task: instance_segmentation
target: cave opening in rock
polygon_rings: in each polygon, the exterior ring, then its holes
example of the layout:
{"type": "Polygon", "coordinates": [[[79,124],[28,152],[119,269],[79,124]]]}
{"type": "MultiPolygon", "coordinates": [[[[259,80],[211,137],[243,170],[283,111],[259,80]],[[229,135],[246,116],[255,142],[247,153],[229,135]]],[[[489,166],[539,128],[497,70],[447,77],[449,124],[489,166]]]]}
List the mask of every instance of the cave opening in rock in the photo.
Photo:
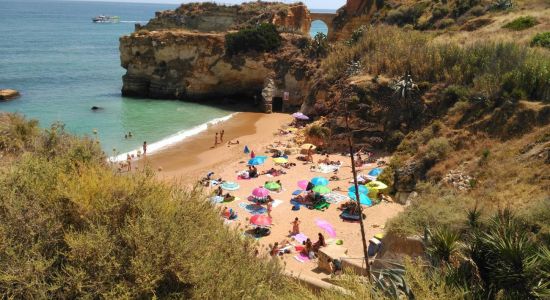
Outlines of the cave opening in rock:
{"type": "Polygon", "coordinates": [[[283,98],[281,97],[274,97],[272,101],[272,111],[275,112],[283,112],[283,98]]]}

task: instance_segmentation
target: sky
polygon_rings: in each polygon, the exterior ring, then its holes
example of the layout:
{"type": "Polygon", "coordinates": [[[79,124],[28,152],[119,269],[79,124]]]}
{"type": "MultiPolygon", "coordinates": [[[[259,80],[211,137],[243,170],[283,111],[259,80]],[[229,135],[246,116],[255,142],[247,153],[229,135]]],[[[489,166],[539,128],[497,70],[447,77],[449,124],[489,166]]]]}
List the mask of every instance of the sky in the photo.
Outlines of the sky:
{"type": "MultiPolygon", "coordinates": [[[[338,9],[346,3],[346,0],[300,0],[303,2],[311,9],[338,9]]],[[[204,2],[199,0],[192,0],[188,1],[184,0],[87,0],[90,1],[94,1],[117,2],[131,2],[148,3],[177,4],[195,2],[204,2]]],[[[218,1],[216,0],[215,2],[226,4],[235,4],[245,2],[251,2],[250,0],[246,1],[236,0],[222,0],[218,1]]],[[[298,0],[278,0],[278,2],[290,3],[299,2],[298,0]]],[[[208,0],[207,2],[212,2],[212,0],[208,0]]],[[[70,0],[73,1],[79,1],[77,0],[70,0]]]]}

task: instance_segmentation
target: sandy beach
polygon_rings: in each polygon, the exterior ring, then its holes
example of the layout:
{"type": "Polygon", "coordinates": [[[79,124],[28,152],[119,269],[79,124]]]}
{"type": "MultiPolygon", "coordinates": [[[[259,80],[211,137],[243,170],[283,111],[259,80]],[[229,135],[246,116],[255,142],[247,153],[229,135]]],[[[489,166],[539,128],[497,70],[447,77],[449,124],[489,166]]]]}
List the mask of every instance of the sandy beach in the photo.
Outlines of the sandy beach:
{"type": "MultiPolygon", "coordinates": [[[[240,199],[227,203],[217,204],[221,208],[226,206],[238,212],[238,220],[227,222],[229,226],[246,228],[252,215],[242,205],[252,203],[247,200],[254,188],[261,186],[268,180],[280,180],[284,190],[270,195],[279,203],[272,211],[273,224],[270,235],[259,239],[260,251],[265,253],[274,242],[290,241],[289,232],[292,228],[291,223],[297,216],[301,222],[299,231],[315,242],[319,231],[329,238],[325,232],[316,225],[316,220],[324,220],[332,224],[336,232],[334,240],[339,239],[343,241],[343,247],[347,248],[349,257],[356,258],[360,261],[363,254],[359,222],[344,222],[340,217],[339,204],[331,204],[326,211],[312,210],[302,207],[298,212],[291,209],[292,192],[296,190],[298,181],[319,176],[330,178],[334,173],[325,174],[309,171],[312,165],[296,160],[297,154],[289,155],[289,162],[296,163],[296,166],[285,170],[287,174],[275,177],[264,175],[248,180],[238,180],[237,173],[246,169],[246,163],[251,157],[243,152],[245,144],[258,155],[272,156],[265,151],[272,143],[279,142],[285,145],[293,142],[294,134],[278,135],[279,129],[292,121],[292,117],[284,114],[239,113],[226,122],[215,125],[204,132],[168,149],[149,155],[146,162],[156,169],[161,168],[157,176],[162,180],[176,180],[181,183],[191,185],[211,171],[215,173],[213,178],[222,178],[226,181],[236,182],[241,188],[230,193],[240,199]],[[225,130],[224,142],[213,149],[215,132],[225,130]],[[240,140],[238,145],[226,145],[230,141],[240,140]]],[[[365,224],[367,240],[383,230],[385,222],[402,211],[404,206],[394,203],[383,202],[377,205],[363,209],[366,216],[365,224]]],[[[323,279],[331,276],[319,271],[315,260],[302,262],[295,259],[296,252],[281,257],[287,270],[297,274],[323,279]]],[[[339,180],[330,182],[328,186],[342,195],[346,195],[352,177],[349,157],[334,154],[330,156],[330,160],[341,161],[342,165],[337,174],[339,180]]],[[[263,165],[257,166],[260,173],[273,167],[280,169],[270,156],[263,165]]],[[[359,173],[365,174],[377,165],[374,163],[365,165],[359,169],[359,173]]],[[[314,154],[314,163],[323,157],[318,154],[314,154]]],[[[139,161],[139,167],[143,165],[144,161],[139,161]]],[[[380,159],[389,160],[382,156],[380,159]]]]}

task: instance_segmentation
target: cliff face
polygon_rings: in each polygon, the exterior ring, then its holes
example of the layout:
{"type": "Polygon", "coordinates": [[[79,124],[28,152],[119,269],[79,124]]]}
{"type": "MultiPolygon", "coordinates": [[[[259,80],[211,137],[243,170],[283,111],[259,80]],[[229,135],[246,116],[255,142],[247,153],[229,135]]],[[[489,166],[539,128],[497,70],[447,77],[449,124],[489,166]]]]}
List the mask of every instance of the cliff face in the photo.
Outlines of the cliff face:
{"type": "Polygon", "coordinates": [[[305,58],[299,46],[305,35],[298,33],[282,33],[282,47],[271,53],[260,53],[252,52],[230,56],[225,54],[225,34],[230,30],[265,22],[271,22],[281,29],[289,31],[308,31],[310,23],[309,13],[304,5],[258,4],[254,3],[241,6],[217,6],[210,4],[196,4],[184,5],[176,10],[161,12],[144,27],[138,27],[135,33],[120,38],[121,64],[127,71],[123,78],[122,95],[153,98],[195,100],[210,99],[214,100],[234,96],[245,97],[257,100],[258,104],[263,103],[265,111],[270,111],[272,100],[285,99],[282,109],[286,110],[301,105],[308,91],[310,79],[314,74],[316,67],[305,58]],[[257,6],[265,8],[261,14],[249,12],[257,6]]]}

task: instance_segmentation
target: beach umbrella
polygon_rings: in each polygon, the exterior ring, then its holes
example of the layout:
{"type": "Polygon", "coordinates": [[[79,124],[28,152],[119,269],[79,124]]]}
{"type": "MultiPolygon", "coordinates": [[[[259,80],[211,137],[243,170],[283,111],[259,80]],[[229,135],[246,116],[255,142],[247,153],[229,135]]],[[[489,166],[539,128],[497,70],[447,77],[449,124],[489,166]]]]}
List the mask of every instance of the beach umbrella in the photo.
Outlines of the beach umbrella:
{"type": "Polygon", "coordinates": [[[271,181],[269,182],[268,182],[263,186],[267,189],[272,191],[279,190],[281,188],[280,184],[279,184],[276,182],[271,181]]]}
{"type": "Polygon", "coordinates": [[[336,237],[336,232],[332,224],[325,220],[319,219],[318,218],[315,222],[318,227],[322,229],[332,238],[336,237]]]}
{"type": "Polygon", "coordinates": [[[326,178],[322,177],[314,177],[311,181],[312,184],[316,186],[325,186],[329,184],[329,182],[326,178]]]}
{"type": "Polygon", "coordinates": [[[261,215],[257,214],[259,215],[255,215],[250,218],[250,223],[257,226],[270,226],[272,223],[272,218],[269,217],[265,215],[261,215]]]}
{"type": "Polygon", "coordinates": [[[267,157],[265,156],[256,156],[248,161],[248,165],[260,165],[264,163],[267,157]]]}
{"type": "MultiPolygon", "coordinates": [[[[359,195],[359,200],[360,204],[368,206],[372,206],[372,200],[369,198],[367,194],[362,193],[360,194],[359,195]]],[[[357,200],[356,194],[351,192],[347,194],[349,195],[348,196],[355,201],[357,200]]]]}
{"type": "Polygon", "coordinates": [[[303,190],[306,190],[309,183],[309,181],[307,180],[301,180],[297,182],[298,187],[303,190]]]}
{"type": "Polygon", "coordinates": [[[382,182],[380,181],[372,181],[368,183],[367,182],[366,186],[371,189],[382,190],[388,188],[388,186],[382,182]]]}
{"type": "Polygon", "coordinates": [[[223,190],[233,191],[238,190],[240,188],[239,184],[238,184],[234,182],[224,182],[221,186],[223,190]]]}
{"type": "Polygon", "coordinates": [[[305,115],[301,112],[297,112],[291,115],[293,116],[293,117],[299,120],[309,120],[309,117],[305,115]]]}
{"type": "Polygon", "coordinates": [[[283,164],[288,162],[288,159],[287,159],[283,157],[276,157],[278,158],[274,158],[273,161],[278,164],[283,164]]]}
{"type": "Polygon", "coordinates": [[[255,188],[252,192],[252,195],[257,198],[261,198],[259,199],[266,198],[269,194],[269,190],[263,187],[257,187],[259,188],[255,188]]]}
{"type": "Polygon", "coordinates": [[[312,144],[307,143],[302,145],[301,144],[301,149],[306,150],[308,150],[311,146],[313,151],[314,150],[316,149],[316,146],[312,144]]]}
{"type": "Polygon", "coordinates": [[[323,185],[317,185],[319,186],[315,186],[312,190],[314,192],[321,194],[321,195],[326,194],[331,192],[331,189],[323,185]]]}
{"type": "Polygon", "coordinates": [[[383,169],[379,168],[375,168],[371,170],[370,170],[368,174],[368,175],[376,177],[380,175],[382,173],[383,169]]]}
{"type": "MultiPolygon", "coordinates": [[[[359,193],[366,194],[369,192],[368,188],[366,186],[362,185],[358,185],[358,187],[359,193]]],[[[355,194],[356,189],[354,184],[348,188],[348,192],[355,194]]]]}

